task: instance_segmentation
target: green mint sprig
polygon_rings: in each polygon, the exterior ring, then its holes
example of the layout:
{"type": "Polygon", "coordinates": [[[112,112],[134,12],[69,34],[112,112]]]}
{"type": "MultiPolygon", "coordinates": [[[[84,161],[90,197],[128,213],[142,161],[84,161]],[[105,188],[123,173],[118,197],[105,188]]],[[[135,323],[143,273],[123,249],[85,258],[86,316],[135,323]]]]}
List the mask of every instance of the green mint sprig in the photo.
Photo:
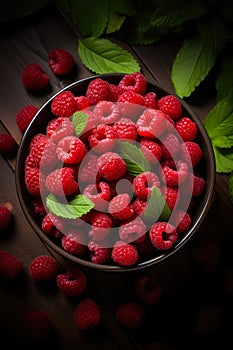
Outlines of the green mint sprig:
{"type": "Polygon", "coordinates": [[[75,133],[78,137],[85,129],[87,123],[88,117],[89,116],[85,113],[81,111],[76,111],[72,116],[72,122],[74,126],[75,132],[75,133]]]}

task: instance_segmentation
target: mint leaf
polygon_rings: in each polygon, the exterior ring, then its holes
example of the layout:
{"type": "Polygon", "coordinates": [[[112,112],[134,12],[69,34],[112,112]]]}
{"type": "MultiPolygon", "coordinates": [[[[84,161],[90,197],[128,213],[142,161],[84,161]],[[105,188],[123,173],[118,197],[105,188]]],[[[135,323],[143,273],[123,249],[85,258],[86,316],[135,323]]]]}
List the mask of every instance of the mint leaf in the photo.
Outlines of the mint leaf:
{"type": "Polygon", "coordinates": [[[90,199],[83,195],[78,195],[73,199],[70,201],[66,203],[61,203],[53,194],[49,194],[46,198],[46,205],[52,213],[58,216],[69,219],[75,219],[82,216],[82,215],[88,213],[93,207],[94,209],[94,204],[90,199]]]}
{"type": "Polygon", "coordinates": [[[212,140],[213,145],[219,148],[229,148],[233,147],[233,135],[229,135],[231,136],[222,136],[216,137],[216,138],[212,140]]]}
{"type": "Polygon", "coordinates": [[[233,171],[229,176],[229,191],[231,200],[233,203],[233,171]]]}
{"type": "Polygon", "coordinates": [[[206,117],[204,121],[204,125],[207,130],[209,135],[210,135],[213,130],[219,126],[219,124],[223,122],[233,111],[233,102],[232,98],[228,97],[224,99],[219,101],[211,110],[206,117]]]}
{"type": "Polygon", "coordinates": [[[194,38],[186,39],[183,44],[181,48],[177,54],[173,63],[171,77],[176,94],[181,98],[188,97],[208,74],[212,67],[214,66],[216,58],[216,54],[210,45],[209,45],[200,37],[196,37],[194,38]]]}
{"type": "Polygon", "coordinates": [[[77,136],[81,134],[84,129],[85,129],[88,117],[89,116],[85,113],[81,111],[78,111],[74,113],[72,117],[72,122],[74,126],[75,132],[77,136]]]}
{"type": "Polygon", "coordinates": [[[214,52],[218,53],[223,47],[225,43],[226,37],[226,29],[223,23],[220,19],[213,19],[211,20],[206,20],[206,23],[201,22],[197,24],[197,29],[200,35],[200,36],[207,45],[211,46],[214,51],[214,52]]]}
{"type": "Polygon", "coordinates": [[[233,96],[233,88],[232,84],[233,78],[233,68],[232,70],[233,64],[233,57],[224,57],[221,62],[221,68],[220,73],[217,78],[216,82],[217,96],[217,100],[219,101],[226,98],[229,94],[233,96]]]}
{"type": "Polygon", "coordinates": [[[166,202],[160,190],[155,186],[152,191],[148,204],[145,210],[144,215],[145,219],[150,221],[155,220],[157,221],[157,218],[162,221],[167,221],[171,214],[171,211],[166,202]]]}
{"type": "Polygon", "coordinates": [[[115,12],[110,12],[107,26],[106,33],[109,34],[113,33],[119,30],[122,26],[125,20],[126,16],[119,14],[115,12]]]}
{"type": "Polygon", "coordinates": [[[229,173],[233,171],[233,152],[231,148],[229,149],[222,149],[218,148],[213,145],[213,147],[216,163],[216,171],[220,173],[229,173]]]}
{"type": "Polygon", "coordinates": [[[89,69],[94,72],[98,74],[111,73],[115,72],[122,73],[132,73],[140,70],[140,66],[130,52],[129,52],[112,42],[107,39],[91,37],[79,41],[78,52],[81,59],[84,65],[89,69]]]}
{"type": "Polygon", "coordinates": [[[121,156],[125,161],[127,166],[127,170],[134,176],[136,176],[143,172],[151,170],[150,169],[150,165],[148,161],[140,149],[135,145],[128,142],[120,141],[118,141],[119,148],[119,153],[121,156]]]}
{"type": "Polygon", "coordinates": [[[111,0],[109,3],[110,11],[113,11],[119,14],[125,14],[123,15],[133,16],[135,13],[135,5],[133,1],[126,0],[128,1],[122,0],[111,0]]]}

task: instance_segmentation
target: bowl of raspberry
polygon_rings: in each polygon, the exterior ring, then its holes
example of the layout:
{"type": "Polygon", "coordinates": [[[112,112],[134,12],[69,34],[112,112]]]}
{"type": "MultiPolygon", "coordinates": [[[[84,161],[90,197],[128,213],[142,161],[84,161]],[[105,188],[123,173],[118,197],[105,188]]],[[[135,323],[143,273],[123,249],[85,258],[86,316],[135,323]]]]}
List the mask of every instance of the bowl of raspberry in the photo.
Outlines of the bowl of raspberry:
{"type": "Polygon", "coordinates": [[[40,108],[24,133],[19,148],[16,165],[16,186],[18,197],[24,213],[36,234],[55,251],[75,263],[106,271],[126,271],[140,269],[156,264],[178,251],[197,231],[204,220],[211,205],[215,182],[215,163],[211,143],[202,122],[193,112],[188,104],[158,84],[147,81],[142,73],[137,72],[129,74],[115,74],[95,75],[75,82],[56,93],[40,108]]]}

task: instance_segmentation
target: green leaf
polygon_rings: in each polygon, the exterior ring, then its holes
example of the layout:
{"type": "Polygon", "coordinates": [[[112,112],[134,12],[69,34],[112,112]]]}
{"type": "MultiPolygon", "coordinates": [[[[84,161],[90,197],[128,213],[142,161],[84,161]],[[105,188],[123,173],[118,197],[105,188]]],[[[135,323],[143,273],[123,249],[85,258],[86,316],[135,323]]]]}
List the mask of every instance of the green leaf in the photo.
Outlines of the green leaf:
{"type": "Polygon", "coordinates": [[[149,221],[156,220],[157,222],[157,218],[163,221],[167,221],[171,215],[171,211],[166,202],[160,190],[155,186],[152,191],[149,201],[144,213],[144,218],[149,221]]]}
{"type": "Polygon", "coordinates": [[[66,203],[61,203],[53,194],[49,194],[46,198],[46,205],[52,213],[58,216],[69,219],[75,219],[82,216],[82,215],[88,213],[93,207],[94,209],[94,204],[90,199],[83,195],[78,195],[73,199],[70,201],[66,203]]]}
{"type": "Polygon", "coordinates": [[[217,78],[216,82],[217,96],[217,100],[219,101],[226,98],[229,94],[233,96],[233,87],[232,83],[233,79],[233,68],[232,70],[233,64],[233,57],[224,57],[221,62],[221,68],[220,73],[217,78]]]}
{"type": "Polygon", "coordinates": [[[190,38],[185,40],[181,48],[177,54],[173,63],[171,77],[174,87],[176,93],[180,98],[188,97],[208,74],[212,67],[215,65],[216,55],[213,49],[200,37],[196,37],[194,38],[190,38]]]}
{"type": "Polygon", "coordinates": [[[125,20],[126,16],[119,14],[115,12],[110,12],[107,26],[106,33],[109,34],[113,33],[119,30],[123,24],[125,20]]]}
{"type": "Polygon", "coordinates": [[[150,171],[150,165],[148,161],[140,149],[135,145],[131,143],[122,141],[118,141],[117,143],[119,146],[119,153],[121,156],[125,161],[127,166],[127,170],[134,176],[136,176],[146,171],[150,171]]]}
{"type": "Polygon", "coordinates": [[[81,59],[84,65],[89,69],[94,72],[98,74],[111,73],[115,72],[122,73],[127,73],[129,74],[140,70],[140,66],[130,52],[129,52],[112,42],[107,39],[91,37],[79,41],[78,52],[81,59]]]}
{"type": "Polygon", "coordinates": [[[88,117],[89,116],[85,113],[81,111],[78,111],[74,113],[72,117],[72,122],[74,126],[75,132],[77,136],[81,134],[84,129],[85,129],[88,117]]]}
{"type": "Polygon", "coordinates": [[[113,11],[119,14],[121,14],[129,16],[133,16],[135,13],[135,5],[133,0],[111,0],[109,3],[110,11],[113,11]]]}
{"type": "Polygon", "coordinates": [[[218,148],[213,145],[213,147],[216,163],[216,171],[219,173],[229,173],[233,171],[233,152],[232,148],[228,149],[222,149],[218,148]]]}
{"type": "Polygon", "coordinates": [[[231,136],[222,136],[216,137],[216,138],[212,140],[213,145],[219,148],[229,148],[233,147],[233,135],[229,135],[231,136]]]}
{"type": "Polygon", "coordinates": [[[233,108],[232,99],[230,98],[224,98],[226,99],[222,100],[215,105],[211,110],[206,117],[204,121],[204,125],[207,130],[209,134],[221,123],[233,112],[233,108]]]}
{"type": "Polygon", "coordinates": [[[226,29],[223,23],[220,19],[212,19],[210,20],[205,20],[205,23],[201,22],[197,24],[197,29],[200,35],[200,36],[206,44],[212,48],[214,52],[219,53],[217,52],[221,51],[225,43],[226,37],[226,29]]]}
{"type": "Polygon", "coordinates": [[[229,176],[229,191],[231,200],[233,203],[233,171],[229,176]]]}

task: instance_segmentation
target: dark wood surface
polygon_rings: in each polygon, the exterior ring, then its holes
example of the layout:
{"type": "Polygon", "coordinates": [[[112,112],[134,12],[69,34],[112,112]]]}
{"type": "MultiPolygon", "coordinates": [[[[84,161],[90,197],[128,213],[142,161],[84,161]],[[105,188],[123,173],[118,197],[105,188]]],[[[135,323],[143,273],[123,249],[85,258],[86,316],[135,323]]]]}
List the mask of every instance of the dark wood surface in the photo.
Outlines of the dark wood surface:
{"type": "MultiPolygon", "coordinates": [[[[29,225],[20,207],[16,192],[14,172],[17,150],[9,157],[0,156],[0,202],[10,202],[13,206],[13,219],[7,231],[0,238],[0,249],[12,252],[23,262],[23,270],[19,277],[12,283],[0,280],[0,336],[1,346],[4,338],[7,344],[5,348],[12,349],[17,344],[26,347],[50,347],[60,349],[166,349],[231,349],[233,345],[231,334],[233,322],[232,316],[233,296],[233,261],[232,257],[233,243],[233,212],[228,189],[228,176],[217,174],[215,199],[204,223],[192,240],[173,257],[157,266],[149,268],[147,272],[156,276],[162,285],[162,297],[159,304],[146,309],[146,318],[142,327],[136,331],[130,331],[120,325],[115,318],[115,311],[120,303],[133,298],[132,285],[139,272],[123,273],[109,273],[83,268],[88,278],[88,285],[85,295],[91,296],[99,303],[102,312],[101,323],[97,330],[90,333],[81,332],[76,327],[72,319],[74,309],[79,299],[71,300],[60,293],[53,282],[40,287],[30,279],[28,270],[31,260],[39,255],[48,254],[55,257],[64,271],[70,266],[70,262],[59,256],[42,242],[29,225]],[[42,310],[49,313],[54,327],[53,337],[43,344],[32,344],[24,330],[22,320],[24,313],[34,309],[42,310]]],[[[1,82],[0,105],[0,132],[10,132],[19,146],[22,134],[15,122],[17,112],[25,105],[32,104],[39,107],[52,95],[62,87],[74,81],[92,75],[83,65],[77,54],[77,31],[57,9],[48,9],[10,30],[0,34],[0,74],[1,82]],[[23,88],[21,81],[22,70],[29,63],[37,62],[47,71],[47,52],[54,47],[61,47],[70,52],[75,59],[76,69],[67,80],[61,80],[50,73],[51,88],[44,94],[31,94],[23,88]]],[[[165,40],[154,45],[130,47],[123,43],[140,62],[143,74],[152,81],[157,81],[171,90],[170,70],[172,62],[180,43],[177,38],[177,42],[165,40]]],[[[187,100],[197,115],[203,120],[215,102],[215,97],[208,85],[203,87],[203,93],[195,94],[194,98],[187,100]]]]}

